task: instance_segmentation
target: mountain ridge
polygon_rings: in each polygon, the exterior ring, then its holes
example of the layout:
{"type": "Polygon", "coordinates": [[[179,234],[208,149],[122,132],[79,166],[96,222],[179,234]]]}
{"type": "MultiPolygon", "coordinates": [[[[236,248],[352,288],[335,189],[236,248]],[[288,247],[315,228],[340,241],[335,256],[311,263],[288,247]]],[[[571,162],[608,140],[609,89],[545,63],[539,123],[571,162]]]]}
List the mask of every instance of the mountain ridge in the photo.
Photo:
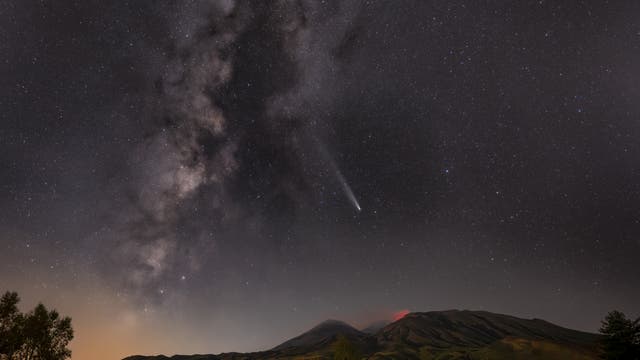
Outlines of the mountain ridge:
{"type": "Polygon", "coordinates": [[[306,351],[311,350],[315,350],[323,346],[329,346],[336,340],[339,335],[345,336],[349,341],[361,344],[367,342],[369,336],[343,321],[330,319],[322,322],[303,334],[288,340],[270,350],[274,351],[278,351],[295,348],[304,348],[306,351]]]}
{"type": "Polygon", "coordinates": [[[562,327],[541,319],[526,319],[484,311],[455,310],[412,312],[372,333],[365,333],[340,320],[327,320],[318,324],[309,330],[266,351],[247,353],[225,353],[214,355],[136,356],[127,357],[123,360],[222,360],[303,359],[332,359],[336,341],[342,336],[365,359],[416,359],[421,360],[492,359],[557,360],[564,359],[597,360],[599,335],[562,327]]]}

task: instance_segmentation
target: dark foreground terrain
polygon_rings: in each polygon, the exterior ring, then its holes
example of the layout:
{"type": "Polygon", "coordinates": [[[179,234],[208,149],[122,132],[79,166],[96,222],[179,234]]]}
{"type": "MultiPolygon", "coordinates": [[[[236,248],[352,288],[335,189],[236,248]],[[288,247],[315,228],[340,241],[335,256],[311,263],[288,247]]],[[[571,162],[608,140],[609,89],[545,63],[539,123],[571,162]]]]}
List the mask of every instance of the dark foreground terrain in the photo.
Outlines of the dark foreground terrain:
{"type": "Polygon", "coordinates": [[[332,320],[325,321],[303,334],[266,351],[251,353],[227,353],[216,355],[132,356],[124,360],[179,360],[284,359],[333,359],[339,337],[344,350],[344,344],[365,359],[418,359],[422,360],[491,359],[513,359],[578,360],[597,359],[597,349],[598,335],[563,328],[539,319],[530,320],[482,311],[452,311],[411,313],[399,320],[385,326],[372,333],[358,330],[343,322],[332,320]]]}

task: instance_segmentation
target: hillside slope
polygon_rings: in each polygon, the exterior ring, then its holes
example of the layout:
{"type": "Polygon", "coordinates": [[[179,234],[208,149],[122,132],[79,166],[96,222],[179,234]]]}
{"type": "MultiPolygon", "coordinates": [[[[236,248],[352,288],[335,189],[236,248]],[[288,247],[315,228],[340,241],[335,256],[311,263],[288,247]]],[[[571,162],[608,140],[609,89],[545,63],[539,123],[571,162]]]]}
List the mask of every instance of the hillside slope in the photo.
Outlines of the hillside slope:
{"type": "Polygon", "coordinates": [[[505,315],[481,311],[462,311],[452,310],[446,311],[419,313],[412,313],[380,330],[376,335],[377,343],[383,358],[436,358],[447,355],[450,359],[520,358],[527,359],[551,359],[556,352],[565,355],[569,353],[577,355],[576,359],[596,358],[596,346],[598,335],[567,329],[539,319],[528,320],[505,315]],[[530,352],[532,357],[516,356],[530,352]]]}
{"type": "Polygon", "coordinates": [[[177,355],[172,357],[158,356],[132,356],[124,360],[241,360],[284,359],[312,360],[332,359],[333,344],[339,336],[344,336],[367,359],[472,360],[506,359],[521,360],[597,360],[597,349],[598,335],[564,328],[540,319],[525,319],[482,311],[465,311],[451,310],[419,313],[410,313],[401,319],[383,327],[373,334],[362,332],[341,321],[329,320],[267,351],[251,353],[227,353],[216,355],[177,355]]]}

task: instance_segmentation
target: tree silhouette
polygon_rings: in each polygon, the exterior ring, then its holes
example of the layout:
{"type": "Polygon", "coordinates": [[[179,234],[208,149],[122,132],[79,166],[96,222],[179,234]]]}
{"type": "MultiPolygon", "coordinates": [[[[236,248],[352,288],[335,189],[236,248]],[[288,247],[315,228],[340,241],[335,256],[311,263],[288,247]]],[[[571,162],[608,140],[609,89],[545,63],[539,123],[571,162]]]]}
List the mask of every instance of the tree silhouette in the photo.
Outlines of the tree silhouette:
{"type": "Polygon", "coordinates": [[[22,329],[23,315],[19,313],[17,306],[19,299],[18,294],[14,292],[6,292],[0,300],[0,359],[4,355],[7,359],[12,359],[14,354],[20,349],[22,342],[22,329]]]}
{"type": "Polygon", "coordinates": [[[6,292],[0,300],[0,359],[15,360],[63,360],[71,356],[71,351],[66,347],[73,338],[73,331],[70,317],[61,317],[56,310],[49,311],[44,305],[39,304],[30,312],[26,314],[21,314],[16,306],[20,300],[16,292],[6,292]]]}
{"type": "Polygon", "coordinates": [[[627,318],[622,312],[616,311],[610,311],[603,321],[600,331],[604,336],[603,343],[603,353],[601,357],[608,360],[640,360],[640,319],[632,320],[627,318]]]}

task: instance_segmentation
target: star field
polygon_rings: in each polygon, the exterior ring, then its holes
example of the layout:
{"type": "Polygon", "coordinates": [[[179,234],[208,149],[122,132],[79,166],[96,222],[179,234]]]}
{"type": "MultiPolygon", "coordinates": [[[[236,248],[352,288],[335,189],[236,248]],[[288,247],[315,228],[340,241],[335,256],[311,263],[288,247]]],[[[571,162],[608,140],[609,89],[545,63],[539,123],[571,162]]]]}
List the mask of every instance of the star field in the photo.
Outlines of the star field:
{"type": "Polygon", "coordinates": [[[327,318],[340,318],[362,326],[404,310],[480,309],[547,320],[581,330],[596,331],[602,316],[614,308],[638,316],[640,231],[640,81],[640,3],[624,2],[550,1],[414,1],[395,3],[368,1],[70,1],[2,1],[0,13],[0,290],[18,290],[26,305],[41,301],[72,317],[78,336],[73,342],[74,358],[108,359],[138,353],[210,353],[267,349],[327,318]]]}

